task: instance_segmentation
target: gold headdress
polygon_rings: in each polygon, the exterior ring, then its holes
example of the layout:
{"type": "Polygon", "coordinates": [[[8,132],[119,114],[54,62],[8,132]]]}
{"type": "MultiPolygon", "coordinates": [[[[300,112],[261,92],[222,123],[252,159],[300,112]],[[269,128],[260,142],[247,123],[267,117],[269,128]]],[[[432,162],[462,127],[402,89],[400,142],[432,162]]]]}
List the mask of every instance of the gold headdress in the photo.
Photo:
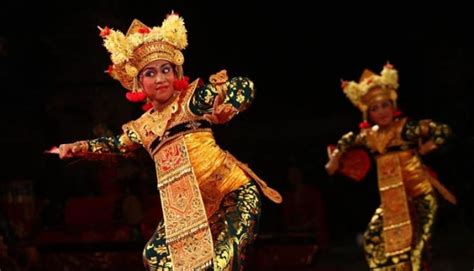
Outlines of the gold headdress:
{"type": "Polygon", "coordinates": [[[187,32],[182,18],[176,14],[172,13],[163,21],[161,27],[158,26],[150,28],[135,18],[125,35],[121,32],[117,30],[112,30],[107,27],[103,28],[98,27],[101,31],[100,35],[104,38],[104,45],[110,54],[113,65],[110,66],[108,72],[115,79],[121,82],[124,87],[133,92],[137,92],[137,75],[141,69],[151,62],[159,59],[163,59],[169,61],[177,66],[178,77],[182,78],[183,74],[182,69],[182,65],[184,62],[184,57],[181,51],[188,45],[187,40],[187,32]]]}
{"type": "Polygon", "coordinates": [[[385,99],[389,99],[393,101],[395,108],[396,106],[396,101],[398,96],[396,91],[399,87],[398,80],[398,71],[390,64],[386,64],[380,74],[378,75],[371,71],[366,69],[361,76],[358,83],[354,81],[342,81],[342,87],[343,91],[353,104],[363,112],[363,118],[365,122],[367,119],[367,110],[373,102],[385,99]]]}

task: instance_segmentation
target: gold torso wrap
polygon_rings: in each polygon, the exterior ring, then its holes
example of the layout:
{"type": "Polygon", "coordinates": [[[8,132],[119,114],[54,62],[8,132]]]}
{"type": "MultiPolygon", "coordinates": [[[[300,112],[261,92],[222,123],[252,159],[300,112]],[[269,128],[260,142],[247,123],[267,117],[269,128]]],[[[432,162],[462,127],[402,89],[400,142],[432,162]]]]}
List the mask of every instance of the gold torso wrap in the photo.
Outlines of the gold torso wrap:
{"type": "Polygon", "coordinates": [[[408,198],[413,198],[419,195],[428,193],[432,191],[432,187],[430,183],[430,179],[418,156],[413,149],[408,149],[401,148],[397,151],[386,151],[390,147],[399,147],[407,144],[401,137],[406,118],[396,122],[390,127],[384,130],[370,129],[364,131],[369,148],[379,153],[376,157],[378,184],[379,192],[381,200],[381,206],[384,212],[383,229],[385,248],[385,252],[387,256],[399,254],[410,250],[413,236],[412,224],[408,202],[408,198]]]}
{"type": "Polygon", "coordinates": [[[210,129],[201,127],[203,117],[193,114],[189,108],[189,102],[197,85],[197,79],[178,97],[169,105],[159,112],[151,110],[146,112],[138,119],[124,125],[124,131],[131,130],[137,134],[143,145],[150,154],[155,162],[158,186],[160,192],[165,224],[166,239],[169,246],[174,270],[190,270],[210,266],[214,257],[212,237],[207,220],[218,208],[223,197],[253,179],[257,182],[263,192],[267,197],[276,202],[281,202],[281,197],[278,192],[270,188],[247,167],[217,145],[210,129]],[[172,133],[172,129],[180,126],[187,127],[180,132],[172,133]]]}

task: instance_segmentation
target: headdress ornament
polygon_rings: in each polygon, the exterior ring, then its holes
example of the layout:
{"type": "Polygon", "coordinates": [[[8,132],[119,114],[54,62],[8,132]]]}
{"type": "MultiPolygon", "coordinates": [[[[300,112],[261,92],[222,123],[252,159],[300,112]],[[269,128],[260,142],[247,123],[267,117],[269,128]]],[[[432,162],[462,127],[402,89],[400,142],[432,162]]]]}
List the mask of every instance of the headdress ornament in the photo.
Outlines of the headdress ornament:
{"type": "Polygon", "coordinates": [[[392,100],[395,107],[398,96],[396,92],[399,86],[398,81],[398,71],[391,64],[387,63],[379,75],[367,69],[362,74],[358,82],[352,81],[342,81],[342,89],[345,94],[353,104],[363,112],[363,118],[365,122],[367,119],[367,110],[372,103],[383,99],[388,99],[392,100]]]}
{"type": "Polygon", "coordinates": [[[100,31],[100,35],[104,40],[104,46],[110,54],[112,63],[107,71],[113,78],[121,82],[124,87],[132,92],[127,94],[127,98],[131,101],[139,101],[145,98],[143,93],[138,89],[137,78],[140,71],[148,64],[156,60],[162,59],[172,62],[177,68],[178,78],[182,79],[183,75],[182,66],[184,62],[184,57],[181,51],[187,47],[187,31],[184,25],[184,20],[178,14],[172,13],[164,19],[161,26],[157,26],[150,28],[138,20],[134,19],[125,35],[120,30],[114,30],[107,27],[103,28],[99,27],[100,31]]]}

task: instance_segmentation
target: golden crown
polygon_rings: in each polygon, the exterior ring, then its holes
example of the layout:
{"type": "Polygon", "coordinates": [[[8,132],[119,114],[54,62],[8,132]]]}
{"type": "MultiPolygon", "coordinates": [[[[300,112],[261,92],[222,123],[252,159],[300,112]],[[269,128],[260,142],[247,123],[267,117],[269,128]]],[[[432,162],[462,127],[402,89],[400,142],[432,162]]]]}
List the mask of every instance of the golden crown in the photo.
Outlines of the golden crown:
{"type": "Polygon", "coordinates": [[[161,26],[157,26],[150,28],[135,18],[131,24],[126,34],[124,34],[120,31],[111,29],[107,27],[103,28],[98,27],[101,31],[100,35],[104,38],[104,46],[110,54],[113,65],[108,70],[109,74],[115,79],[120,81],[124,87],[132,91],[136,91],[136,81],[139,71],[148,64],[153,61],[160,59],[166,60],[178,66],[178,76],[182,78],[182,65],[184,62],[184,57],[181,51],[187,47],[187,32],[184,25],[184,21],[179,15],[172,13],[166,17],[161,26]]]}
{"type": "Polygon", "coordinates": [[[342,81],[342,87],[343,91],[350,101],[364,113],[364,119],[366,119],[365,113],[372,102],[387,98],[393,101],[396,107],[397,94],[396,90],[399,88],[398,79],[398,72],[391,64],[387,63],[379,75],[371,71],[366,69],[360,77],[359,82],[351,81],[342,81]]]}

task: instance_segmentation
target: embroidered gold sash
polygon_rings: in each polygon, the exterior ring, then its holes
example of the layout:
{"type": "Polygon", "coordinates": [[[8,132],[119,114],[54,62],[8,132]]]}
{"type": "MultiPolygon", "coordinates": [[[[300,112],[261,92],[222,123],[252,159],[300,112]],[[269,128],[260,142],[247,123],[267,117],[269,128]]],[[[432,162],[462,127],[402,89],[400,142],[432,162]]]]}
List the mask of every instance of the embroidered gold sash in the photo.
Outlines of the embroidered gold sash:
{"type": "Polygon", "coordinates": [[[381,205],[383,210],[383,234],[385,249],[385,254],[388,256],[399,254],[411,249],[412,235],[413,235],[409,209],[405,190],[400,162],[396,153],[389,153],[376,157],[377,163],[378,184],[381,201],[381,205]]]}
{"type": "Polygon", "coordinates": [[[209,227],[204,204],[202,199],[197,180],[190,162],[184,139],[181,137],[163,146],[154,156],[158,180],[158,186],[161,198],[166,236],[166,241],[169,247],[173,266],[173,270],[192,270],[204,268],[210,266],[214,256],[212,235],[209,227]]]}

